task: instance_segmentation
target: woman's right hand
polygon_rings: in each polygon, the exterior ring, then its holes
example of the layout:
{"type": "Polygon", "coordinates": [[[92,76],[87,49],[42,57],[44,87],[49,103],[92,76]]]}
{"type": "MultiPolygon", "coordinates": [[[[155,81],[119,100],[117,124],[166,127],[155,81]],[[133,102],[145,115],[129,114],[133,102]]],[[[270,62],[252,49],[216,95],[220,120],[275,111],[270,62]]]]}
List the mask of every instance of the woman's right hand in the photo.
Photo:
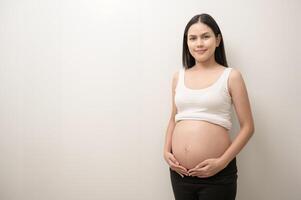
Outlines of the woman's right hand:
{"type": "Polygon", "coordinates": [[[188,170],[182,166],[181,166],[172,153],[168,152],[164,152],[164,158],[166,162],[167,162],[169,166],[172,170],[177,172],[183,179],[184,175],[188,176],[188,170]]]}

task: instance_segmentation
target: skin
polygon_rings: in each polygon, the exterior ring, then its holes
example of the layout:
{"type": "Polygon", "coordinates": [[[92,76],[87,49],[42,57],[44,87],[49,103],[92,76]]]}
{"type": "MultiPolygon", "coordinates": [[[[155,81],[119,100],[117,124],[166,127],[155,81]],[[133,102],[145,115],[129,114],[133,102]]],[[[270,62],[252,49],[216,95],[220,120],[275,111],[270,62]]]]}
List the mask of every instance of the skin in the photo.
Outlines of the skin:
{"type": "MultiPolygon", "coordinates": [[[[249,100],[246,86],[240,72],[236,69],[233,68],[229,76],[228,85],[229,92],[232,98],[234,108],[239,121],[240,129],[236,136],[229,147],[220,157],[207,159],[197,165],[193,168],[188,170],[181,166],[175,158],[170,152],[170,142],[171,138],[170,134],[166,135],[166,139],[164,151],[164,157],[171,167],[173,169],[183,177],[183,175],[190,176],[196,176],[202,178],[212,176],[226,167],[229,163],[242,149],[247,143],[254,133],[255,129],[249,100]]],[[[215,48],[219,46],[221,39],[219,34],[216,38],[210,27],[205,24],[198,22],[190,27],[188,31],[187,44],[191,55],[195,58],[196,64],[190,69],[197,73],[209,74],[223,67],[216,62],[214,56],[215,48]],[[201,49],[206,49],[206,52],[196,52],[201,49]]],[[[175,124],[174,121],[175,114],[177,113],[176,107],[174,101],[175,89],[178,79],[178,71],[173,75],[172,92],[172,112],[168,129],[168,132],[171,132],[175,124]]]]}

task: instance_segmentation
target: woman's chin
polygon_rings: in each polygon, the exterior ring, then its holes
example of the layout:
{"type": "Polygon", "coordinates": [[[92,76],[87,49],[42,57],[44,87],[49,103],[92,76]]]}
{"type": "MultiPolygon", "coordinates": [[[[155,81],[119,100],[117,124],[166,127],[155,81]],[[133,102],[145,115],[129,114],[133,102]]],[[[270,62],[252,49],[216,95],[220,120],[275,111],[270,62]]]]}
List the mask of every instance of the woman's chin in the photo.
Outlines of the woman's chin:
{"type": "Polygon", "coordinates": [[[204,62],[208,61],[209,58],[205,57],[207,58],[200,58],[196,57],[195,59],[196,61],[201,63],[204,62]]]}

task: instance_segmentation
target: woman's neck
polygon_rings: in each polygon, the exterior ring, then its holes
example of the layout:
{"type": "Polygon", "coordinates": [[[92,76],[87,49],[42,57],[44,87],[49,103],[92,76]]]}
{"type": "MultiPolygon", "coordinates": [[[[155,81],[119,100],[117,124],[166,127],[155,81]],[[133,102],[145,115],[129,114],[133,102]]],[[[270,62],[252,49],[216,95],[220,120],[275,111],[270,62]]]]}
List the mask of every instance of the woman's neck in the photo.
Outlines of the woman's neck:
{"type": "Polygon", "coordinates": [[[216,68],[219,66],[220,66],[215,60],[213,56],[212,58],[207,60],[208,61],[202,62],[198,62],[196,59],[196,62],[194,66],[192,67],[195,68],[195,70],[206,70],[216,68]]]}

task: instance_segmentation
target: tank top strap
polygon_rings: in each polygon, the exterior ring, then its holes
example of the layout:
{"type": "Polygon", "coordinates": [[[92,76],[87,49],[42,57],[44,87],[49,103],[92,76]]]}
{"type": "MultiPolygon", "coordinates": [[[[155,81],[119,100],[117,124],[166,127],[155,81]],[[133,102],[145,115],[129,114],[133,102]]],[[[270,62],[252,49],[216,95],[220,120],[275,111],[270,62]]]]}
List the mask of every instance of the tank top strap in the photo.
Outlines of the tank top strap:
{"type": "Polygon", "coordinates": [[[184,67],[180,68],[179,72],[177,85],[177,89],[180,88],[182,88],[184,83],[184,68],[182,68],[184,67]]]}
{"type": "Polygon", "coordinates": [[[232,69],[233,68],[229,67],[225,69],[227,70],[225,73],[224,77],[227,81],[228,79],[228,78],[232,69]]]}
{"type": "Polygon", "coordinates": [[[231,67],[227,67],[225,70],[225,71],[222,76],[221,79],[221,85],[227,89],[228,89],[228,80],[230,73],[232,69],[231,67]]]}

